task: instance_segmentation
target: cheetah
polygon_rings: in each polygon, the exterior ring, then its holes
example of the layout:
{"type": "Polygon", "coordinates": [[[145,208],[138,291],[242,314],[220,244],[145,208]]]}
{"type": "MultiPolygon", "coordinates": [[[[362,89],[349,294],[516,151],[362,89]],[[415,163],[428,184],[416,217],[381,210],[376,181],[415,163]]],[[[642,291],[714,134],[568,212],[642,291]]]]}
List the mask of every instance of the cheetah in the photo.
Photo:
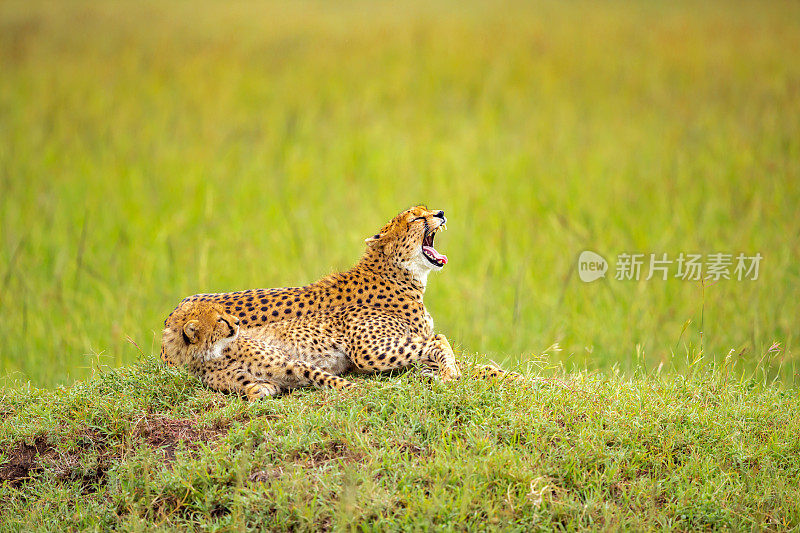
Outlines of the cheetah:
{"type": "Polygon", "coordinates": [[[204,384],[210,388],[225,392],[235,392],[251,400],[277,395],[289,389],[308,385],[339,390],[349,389],[354,384],[301,360],[293,360],[286,351],[267,342],[255,339],[246,334],[240,334],[240,319],[226,312],[222,306],[214,302],[185,302],[172,313],[172,327],[165,329],[163,342],[173,348],[169,355],[174,363],[188,365],[190,372],[199,377],[204,384]]]}
{"type": "MultiPolygon", "coordinates": [[[[185,298],[166,320],[160,358],[170,364],[186,363],[181,354],[187,341],[180,331],[183,314],[195,307],[210,303],[218,305],[222,311],[239,320],[240,327],[249,339],[262,342],[289,360],[302,361],[334,376],[339,376],[346,372],[369,373],[419,366],[423,373],[447,381],[459,378],[466,365],[456,360],[452,347],[444,335],[434,333],[434,321],[422,302],[430,272],[439,271],[447,264],[448,258],[433,247],[436,233],[447,228],[443,211],[416,206],[398,214],[377,233],[366,239],[366,249],[361,259],[348,271],[331,275],[304,287],[257,289],[215,294],[198,294],[185,298]]],[[[494,366],[482,365],[472,368],[476,376],[520,379],[520,374],[504,371],[494,366]]],[[[226,347],[218,361],[234,361],[226,347]]],[[[216,381],[210,388],[223,388],[216,381]]],[[[239,385],[226,385],[235,390],[239,385]]]]}

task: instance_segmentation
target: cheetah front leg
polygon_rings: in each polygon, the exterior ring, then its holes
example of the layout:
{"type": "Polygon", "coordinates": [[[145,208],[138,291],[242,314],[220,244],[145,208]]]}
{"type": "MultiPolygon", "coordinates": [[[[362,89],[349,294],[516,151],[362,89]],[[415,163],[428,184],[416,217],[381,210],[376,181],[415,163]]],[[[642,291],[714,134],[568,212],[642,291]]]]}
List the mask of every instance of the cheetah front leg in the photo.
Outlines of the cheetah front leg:
{"type": "Polygon", "coordinates": [[[257,383],[249,386],[249,390],[254,391],[254,394],[272,395],[273,387],[278,389],[275,395],[287,389],[312,385],[318,388],[329,388],[341,390],[353,387],[352,383],[321,368],[309,362],[289,358],[282,348],[263,341],[257,340],[246,336],[240,338],[239,342],[242,347],[249,350],[252,355],[248,361],[241,363],[242,370],[253,376],[257,382],[268,384],[271,387],[263,386],[259,387],[257,383]]]}
{"type": "Polygon", "coordinates": [[[212,389],[228,392],[234,392],[246,397],[250,401],[279,395],[289,389],[312,385],[318,388],[330,388],[338,390],[342,390],[354,387],[353,383],[325,371],[311,364],[301,361],[286,361],[274,362],[267,364],[260,364],[257,369],[249,366],[224,369],[206,373],[203,377],[203,382],[212,389]]]}
{"type": "Polygon", "coordinates": [[[340,377],[321,369],[313,364],[298,360],[290,360],[274,365],[265,372],[269,380],[285,388],[293,388],[307,386],[311,385],[317,388],[329,388],[337,390],[343,390],[351,388],[354,384],[340,377]]]}
{"type": "Polygon", "coordinates": [[[447,338],[442,334],[436,334],[429,338],[422,352],[421,362],[433,371],[438,371],[438,377],[444,381],[448,381],[460,378],[461,374],[454,352],[447,338]]]}
{"type": "Polygon", "coordinates": [[[205,386],[217,391],[235,393],[245,397],[250,401],[269,396],[275,396],[283,392],[283,388],[276,384],[270,383],[251,373],[244,367],[238,364],[216,365],[211,369],[207,368],[200,375],[201,380],[205,386]]]}

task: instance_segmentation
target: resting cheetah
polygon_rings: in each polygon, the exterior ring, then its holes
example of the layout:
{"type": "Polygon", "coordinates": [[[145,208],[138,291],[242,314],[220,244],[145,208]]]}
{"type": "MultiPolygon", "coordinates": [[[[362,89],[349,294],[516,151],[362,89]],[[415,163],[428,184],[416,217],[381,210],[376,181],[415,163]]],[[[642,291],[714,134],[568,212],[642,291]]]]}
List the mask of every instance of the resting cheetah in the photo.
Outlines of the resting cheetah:
{"type": "MultiPolygon", "coordinates": [[[[446,226],[444,211],[431,211],[421,205],[400,213],[376,234],[366,239],[367,248],[361,260],[348,271],[326,277],[303,288],[257,289],[228,293],[194,295],[184,299],[166,320],[161,352],[162,360],[179,364],[186,340],[180,333],[180,311],[205,302],[216,303],[239,320],[248,337],[265,341],[293,360],[302,360],[336,376],[350,370],[365,373],[422,365],[426,372],[446,381],[460,377],[461,372],[450,344],[444,336],[433,332],[433,319],[424,307],[423,296],[430,271],[440,271],[449,259],[433,248],[435,233],[446,226]]],[[[494,377],[521,377],[490,366],[480,366],[475,369],[478,375],[494,377]]]]}
{"type": "Polygon", "coordinates": [[[191,372],[201,378],[205,385],[216,390],[239,393],[251,400],[276,395],[290,388],[311,385],[321,388],[332,388],[340,390],[352,387],[352,383],[304,361],[291,359],[285,350],[264,341],[257,340],[239,332],[240,319],[227,313],[221,305],[213,302],[198,302],[186,302],[173,312],[171,318],[173,327],[165,329],[163,342],[179,348],[171,352],[172,360],[178,364],[187,364],[191,372]]]}

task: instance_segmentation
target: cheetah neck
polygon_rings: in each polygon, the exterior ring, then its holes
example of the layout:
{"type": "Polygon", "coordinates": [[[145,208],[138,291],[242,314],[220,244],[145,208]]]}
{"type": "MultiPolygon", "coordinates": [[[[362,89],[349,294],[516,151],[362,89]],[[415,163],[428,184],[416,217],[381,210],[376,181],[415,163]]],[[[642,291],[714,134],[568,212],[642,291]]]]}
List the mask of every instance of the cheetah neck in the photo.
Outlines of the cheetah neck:
{"type": "Polygon", "coordinates": [[[317,293],[321,299],[329,299],[331,295],[352,296],[353,300],[358,299],[354,292],[359,288],[363,288],[365,292],[372,292],[380,286],[380,290],[386,289],[388,299],[412,300],[421,303],[426,288],[427,276],[418,280],[411,272],[388,262],[385,257],[368,251],[355,265],[348,270],[340,273],[330,275],[306,287],[317,293]]]}
{"type": "Polygon", "coordinates": [[[419,257],[404,264],[405,270],[409,272],[411,276],[421,287],[421,292],[424,294],[427,284],[428,276],[431,270],[428,266],[427,261],[418,256],[419,257]]]}
{"type": "Polygon", "coordinates": [[[426,289],[428,274],[430,270],[422,262],[413,260],[401,266],[396,265],[387,260],[381,252],[369,250],[355,266],[353,270],[375,274],[398,290],[406,296],[421,301],[426,289]]]}

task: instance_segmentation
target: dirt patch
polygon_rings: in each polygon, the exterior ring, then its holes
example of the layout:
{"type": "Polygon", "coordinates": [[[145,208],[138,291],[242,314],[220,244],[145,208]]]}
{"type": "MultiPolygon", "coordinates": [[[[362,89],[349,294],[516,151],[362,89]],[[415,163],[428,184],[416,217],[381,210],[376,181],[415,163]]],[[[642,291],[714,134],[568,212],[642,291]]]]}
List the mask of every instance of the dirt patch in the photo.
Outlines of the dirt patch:
{"type": "Polygon", "coordinates": [[[219,426],[210,427],[199,425],[196,419],[173,419],[166,417],[143,417],[135,426],[130,434],[133,439],[142,440],[151,447],[161,450],[166,461],[171,463],[175,459],[175,454],[180,443],[184,443],[187,448],[196,449],[203,443],[216,441],[227,432],[227,428],[219,426]]]}
{"type": "MultiPolygon", "coordinates": [[[[79,433],[58,437],[59,440],[71,441],[75,444],[68,449],[58,449],[49,442],[46,435],[38,435],[31,441],[17,441],[8,445],[7,459],[0,467],[0,481],[16,486],[23,484],[36,474],[47,469],[53,472],[58,480],[67,481],[80,480],[86,494],[95,491],[104,484],[107,470],[122,456],[128,446],[111,446],[105,436],[93,430],[86,430],[79,433]]],[[[193,419],[174,419],[157,416],[142,418],[133,428],[127,440],[128,444],[142,442],[161,451],[167,465],[173,463],[180,442],[189,448],[198,448],[202,442],[213,442],[226,433],[227,428],[220,426],[203,426],[193,419]]]]}
{"type": "Polygon", "coordinates": [[[44,437],[37,437],[31,445],[23,442],[11,445],[7,454],[9,458],[7,462],[0,466],[0,481],[10,482],[14,486],[18,485],[30,477],[31,470],[38,470],[38,456],[46,453],[49,448],[44,437]]]}
{"type": "Polygon", "coordinates": [[[81,481],[84,493],[93,492],[104,483],[106,471],[110,462],[111,453],[104,439],[97,432],[88,431],[72,436],[76,445],[73,449],[60,451],[50,444],[44,435],[37,436],[32,443],[16,442],[10,445],[7,453],[8,459],[0,468],[0,482],[7,482],[14,486],[19,486],[28,480],[35,474],[49,468],[59,480],[81,481]],[[82,462],[89,454],[96,458],[89,468],[83,467],[82,462]]]}

